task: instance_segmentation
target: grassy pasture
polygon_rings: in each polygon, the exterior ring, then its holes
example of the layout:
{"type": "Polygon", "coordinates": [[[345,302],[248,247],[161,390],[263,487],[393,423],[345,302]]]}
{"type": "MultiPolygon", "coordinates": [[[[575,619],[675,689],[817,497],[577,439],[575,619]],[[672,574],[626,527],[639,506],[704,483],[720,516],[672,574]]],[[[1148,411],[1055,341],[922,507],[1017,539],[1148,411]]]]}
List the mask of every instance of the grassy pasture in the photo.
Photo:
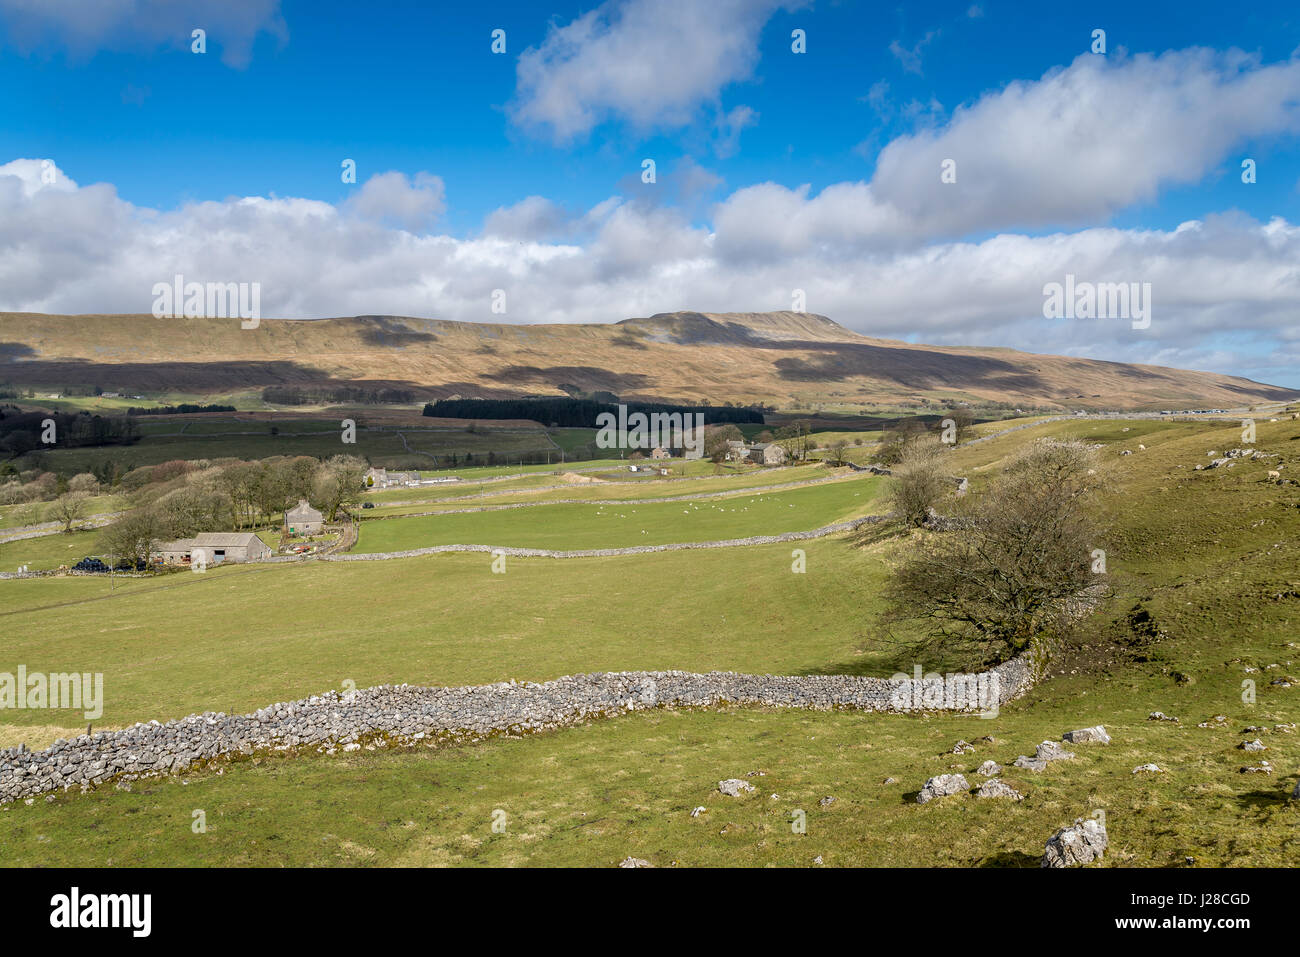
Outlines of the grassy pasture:
{"type": "MultiPolygon", "coordinates": [[[[1078,421],[1048,424],[952,452],[954,469],[984,483],[1016,449],[1041,434],[1097,441],[1109,486],[1107,550],[1115,596],[1083,625],[1077,646],[1054,662],[1054,675],[993,719],[729,709],[699,713],[659,710],[520,739],[503,737],[470,746],[240,761],[224,771],[158,781],[0,808],[0,848],[17,865],[611,865],[631,854],[659,865],[843,865],[1036,866],[1046,836],[1076,817],[1104,810],[1112,846],[1101,866],[1290,865],[1300,852],[1300,806],[1287,800],[1300,768],[1300,733],[1242,729],[1300,721],[1300,684],[1273,686],[1273,676],[1300,676],[1300,487],[1269,484],[1266,470],[1300,471],[1300,425],[1260,422],[1257,447],[1278,457],[1198,473],[1208,451],[1240,447],[1240,429],[1216,423],[1078,421]],[[988,757],[1004,765],[1068,729],[1105,723],[1115,743],[1077,748],[1078,757],[1037,774],[1008,767],[1003,777],[1029,796],[1020,804],[956,797],[916,806],[913,794],[930,775],[971,770],[988,757]],[[1264,740],[1275,775],[1240,774],[1255,758],[1236,747],[1253,736],[1264,740]],[[761,770],[754,793],[735,800],[716,793],[717,781],[761,770]],[[1152,615],[1159,634],[1135,633],[1129,617],[1137,609],[1152,615]],[[194,836],[188,826],[196,806],[207,811],[209,832],[194,836]],[[1134,777],[1132,768],[1151,760],[1167,773],[1134,777]],[[807,812],[808,833],[791,833],[794,809],[807,812]],[[489,830],[496,808],[508,812],[506,834],[489,830]],[[977,742],[972,755],[947,754],[957,739],[977,742]],[[1145,720],[1155,709],[1181,718],[1178,725],[1145,720]],[[1228,718],[1221,728],[1196,727],[1215,714],[1228,718]]],[[[61,579],[0,582],[0,670],[103,670],[108,704],[104,727],[212,708],[240,711],[354,681],[451,684],[637,668],[886,674],[911,668],[906,647],[883,642],[875,622],[890,541],[841,536],[806,543],[808,574],[792,575],[787,545],[565,561],[510,559],[506,575],[491,575],[488,555],[447,555],[390,562],[223,568],[196,575],[139,580],[61,579]]],[[[85,723],[60,712],[0,712],[0,742],[42,744],[85,723]]],[[[530,523],[565,506],[431,519],[486,521],[499,514],[530,523]]],[[[830,485],[762,496],[771,500],[842,488],[830,485]]],[[[614,512],[609,502],[577,509],[614,512]]],[[[812,515],[811,498],[793,512],[812,515]]]]}
{"type": "MultiPolygon", "coordinates": [[[[886,668],[880,649],[868,649],[864,615],[874,606],[877,577],[852,572],[864,560],[850,539],[834,538],[800,543],[807,553],[808,573],[791,574],[791,547],[781,546],[575,560],[509,560],[506,574],[493,574],[487,555],[443,555],[375,563],[231,566],[146,580],[123,579],[113,594],[103,578],[8,581],[0,591],[0,627],[8,637],[0,654],[0,669],[103,671],[109,726],[206,710],[240,711],[337,687],[348,677],[361,687],[388,682],[459,684],[515,679],[541,680],[580,671],[650,668],[728,669],[789,672],[862,670],[886,668]]],[[[0,727],[49,722],[54,712],[0,711],[0,727]]]]}
{"type": "MultiPolygon", "coordinates": [[[[96,546],[100,532],[96,529],[69,533],[57,532],[39,537],[0,543],[0,571],[15,572],[19,566],[25,564],[36,570],[52,569],[62,565],[72,565],[83,557],[100,554],[96,546]]],[[[0,598],[0,608],[4,599],[0,598]]]]}
{"type": "Polygon", "coordinates": [[[442,544],[468,543],[541,548],[580,549],[738,538],[813,529],[867,513],[879,488],[878,479],[867,478],[785,491],[734,496],[726,499],[627,505],[613,501],[601,504],[557,504],[527,509],[380,519],[362,523],[357,551],[363,553],[396,551],[442,544]]]}
{"type": "MultiPolygon", "coordinates": [[[[53,502],[32,502],[7,506],[0,506],[0,529],[6,529],[58,520],[47,514],[53,502]]],[[[90,497],[85,501],[83,518],[88,518],[108,512],[125,508],[127,504],[124,496],[103,494],[90,497]]]]}
{"type": "MultiPolygon", "coordinates": [[[[427,511],[430,507],[451,509],[522,502],[545,502],[583,497],[594,502],[667,497],[725,492],[743,493],[747,490],[793,482],[807,481],[828,477],[829,473],[822,466],[813,465],[779,469],[761,469],[686,482],[649,479],[643,482],[614,484],[596,483],[565,483],[555,475],[483,486],[454,486],[437,487],[440,495],[427,497],[427,504],[383,506],[376,495],[377,508],[367,511],[367,517],[427,511]],[[476,492],[485,494],[472,498],[463,498],[476,492]],[[451,497],[459,501],[439,501],[451,497]]],[[[418,496],[401,496],[386,492],[379,495],[405,502],[418,496]]]]}

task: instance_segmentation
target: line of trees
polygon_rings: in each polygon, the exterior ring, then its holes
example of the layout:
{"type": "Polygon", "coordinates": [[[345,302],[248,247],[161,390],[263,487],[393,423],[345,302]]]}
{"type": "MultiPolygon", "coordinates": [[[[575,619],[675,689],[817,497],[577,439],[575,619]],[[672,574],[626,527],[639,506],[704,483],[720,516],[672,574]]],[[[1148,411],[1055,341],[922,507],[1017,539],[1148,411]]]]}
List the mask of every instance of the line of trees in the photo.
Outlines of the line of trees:
{"type": "Polygon", "coordinates": [[[414,391],[391,388],[368,389],[359,387],[311,388],[292,386],[270,386],[262,390],[262,401],[277,405],[315,405],[331,403],[384,404],[409,404],[415,401],[414,391]]]}
{"type": "Polygon", "coordinates": [[[128,416],[103,416],[83,411],[78,413],[60,412],[23,411],[13,407],[0,408],[0,452],[11,458],[16,458],[26,453],[50,445],[43,440],[52,428],[56,446],[67,448],[133,444],[141,434],[135,419],[128,416]]]}
{"type": "MultiPolygon", "coordinates": [[[[441,399],[425,405],[422,415],[434,417],[499,420],[503,419],[532,420],[554,427],[596,428],[598,416],[604,413],[618,414],[618,404],[578,398],[542,397],[511,399],[441,399]]],[[[763,414],[758,409],[727,406],[692,406],[637,402],[627,402],[628,413],[703,413],[705,424],[722,423],[764,423],[763,414]]]]}
{"type": "Polygon", "coordinates": [[[225,404],[202,404],[180,403],[182,404],[154,407],[128,407],[127,414],[135,416],[173,414],[189,414],[211,412],[237,412],[236,406],[225,404]]]}

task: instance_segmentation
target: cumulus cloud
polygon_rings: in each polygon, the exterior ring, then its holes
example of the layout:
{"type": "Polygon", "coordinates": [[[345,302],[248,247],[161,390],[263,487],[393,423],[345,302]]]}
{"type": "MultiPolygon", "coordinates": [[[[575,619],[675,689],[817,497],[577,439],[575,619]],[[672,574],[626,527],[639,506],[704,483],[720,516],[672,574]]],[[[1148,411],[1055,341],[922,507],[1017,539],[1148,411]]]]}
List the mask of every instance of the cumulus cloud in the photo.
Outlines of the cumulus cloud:
{"type": "Polygon", "coordinates": [[[260,282],[264,315],[276,318],[398,313],[469,321],[600,322],[679,309],[746,311],[790,308],[793,289],[805,289],[808,307],[865,334],[949,344],[986,345],[1231,371],[1294,386],[1300,332],[1293,320],[1300,305],[1300,226],[1279,218],[1263,223],[1241,215],[1210,216],[1165,230],[1098,228],[1040,236],[1002,234],[978,241],[841,251],[836,236],[853,238],[861,215],[879,215],[862,184],[842,184],[815,195],[768,185],[737,190],[720,205],[713,228],[694,225],[677,209],[612,199],[573,216],[539,196],[495,212],[477,238],[421,234],[314,199],[247,197],[156,211],[126,203],[106,184],[79,186],[59,171],[54,185],[41,183],[39,160],[0,165],[0,310],[65,313],[150,311],[153,285],[180,272],[193,281],[260,282]],[[1135,331],[1127,321],[1043,319],[1043,286],[1070,274],[1089,282],[1150,282],[1153,302],[1151,328],[1135,331]],[[744,218],[760,207],[787,222],[779,257],[745,255],[741,239],[768,224],[744,218]],[[492,290],[507,290],[509,310],[504,317],[490,312],[492,290]]]}
{"type": "MultiPolygon", "coordinates": [[[[775,10],[791,4],[775,0],[712,0],[708,4],[687,0],[612,0],[563,26],[552,26],[541,46],[526,51],[518,58],[516,95],[508,110],[512,121],[529,130],[548,134],[557,142],[570,142],[608,120],[622,120],[643,131],[686,126],[696,121],[703,106],[716,109],[720,91],[727,85],[750,78],[758,60],[758,35],[775,10]]],[[[752,111],[740,115],[734,111],[726,117],[730,136],[753,119],[752,111]]]]}
{"type": "Polygon", "coordinates": [[[445,211],[445,185],[440,177],[424,172],[417,173],[413,180],[397,170],[373,175],[364,183],[359,191],[345,202],[343,209],[359,218],[412,231],[421,231],[429,229],[445,211]]]}
{"type": "Polygon", "coordinates": [[[1267,65],[1245,53],[1195,49],[1132,57],[1081,55],[1068,67],[1050,72],[1036,82],[1016,82],[955,111],[947,125],[896,139],[881,151],[871,185],[875,200],[906,212],[919,234],[959,236],[977,230],[1066,226],[1096,221],[1133,204],[1154,199],[1162,186],[1198,182],[1245,139],[1300,131],[1300,59],[1267,65]],[[957,183],[940,183],[939,168],[947,158],[956,161],[957,183]]]}
{"type": "Polygon", "coordinates": [[[83,57],[102,49],[132,51],[161,46],[189,49],[193,29],[205,29],[209,43],[220,48],[222,62],[240,69],[248,64],[255,39],[264,32],[282,41],[287,40],[287,28],[280,14],[280,0],[56,0],[0,0],[0,18],[7,26],[11,42],[25,50],[58,46],[67,48],[74,56],[83,57]]]}
{"type": "MultiPolygon", "coordinates": [[[[836,183],[818,195],[768,182],[737,191],[718,208],[718,249],[731,259],[777,260],[807,241],[821,245],[824,255],[841,258],[890,247],[897,248],[1001,230],[1058,228],[1096,223],[1133,204],[1154,199],[1162,187],[1201,181],[1233,148],[1247,139],[1300,132],[1300,59],[1268,65],[1237,51],[1221,54],[1199,49],[1149,56],[1106,58],[1088,54],[1032,83],[1016,83],[957,110],[947,123],[892,140],[879,154],[874,177],[867,183],[836,183]],[[941,183],[940,172],[946,159],[955,162],[956,183],[941,183]]],[[[867,96],[872,105],[884,104],[888,87],[877,84],[867,96]]],[[[943,114],[939,103],[918,109],[932,119],[943,114]]]]}

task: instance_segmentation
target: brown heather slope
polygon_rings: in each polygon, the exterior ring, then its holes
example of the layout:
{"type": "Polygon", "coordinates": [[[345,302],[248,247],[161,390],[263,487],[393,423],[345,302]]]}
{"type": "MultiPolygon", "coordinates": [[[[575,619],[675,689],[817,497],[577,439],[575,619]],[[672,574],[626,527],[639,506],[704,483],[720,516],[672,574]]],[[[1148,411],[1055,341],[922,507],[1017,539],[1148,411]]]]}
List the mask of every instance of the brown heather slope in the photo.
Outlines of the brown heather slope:
{"type": "Polygon", "coordinates": [[[0,383],[55,388],[73,383],[98,385],[111,391],[213,394],[280,384],[409,388],[422,397],[468,396],[497,397],[602,390],[627,398],[774,404],[779,407],[877,405],[919,398],[981,400],[1036,407],[1149,409],[1218,406],[1229,408],[1296,397],[1296,391],[1220,374],[1025,353],[1007,349],[936,347],[859,336],[822,316],[789,312],[709,314],[680,312],[605,324],[504,325],[383,316],[304,320],[263,320],[256,330],[241,330],[238,320],[115,315],[63,316],[0,312],[0,383]]]}

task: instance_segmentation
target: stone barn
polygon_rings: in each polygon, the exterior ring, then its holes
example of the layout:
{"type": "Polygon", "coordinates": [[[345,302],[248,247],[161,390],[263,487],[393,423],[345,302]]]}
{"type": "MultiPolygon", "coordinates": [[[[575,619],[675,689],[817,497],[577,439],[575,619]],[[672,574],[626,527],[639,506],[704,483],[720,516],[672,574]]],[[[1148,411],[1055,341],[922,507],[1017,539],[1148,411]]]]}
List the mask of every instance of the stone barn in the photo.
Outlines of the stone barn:
{"type": "Polygon", "coordinates": [[[211,566],[226,563],[238,563],[259,561],[272,557],[273,552],[255,533],[201,533],[195,536],[191,550],[191,562],[197,560],[197,553],[202,552],[207,565],[211,566]]]}
{"type": "Polygon", "coordinates": [[[175,541],[158,543],[153,553],[156,560],[167,565],[188,563],[193,545],[193,539],[183,539],[175,541]]]}
{"type": "Polygon", "coordinates": [[[193,538],[161,543],[156,548],[154,553],[161,563],[169,565],[198,564],[201,554],[203,564],[210,566],[226,563],[238,563],[258,561],[271,557],[273,551],[254,533],[218,533],[201,533],[193,538]]]}
{"type": "Polygon", "coordinates": [[[302,536],[318,534],[324,529],[324,520],[323,515],[320,511],[313,508],[305,499],[301,499],[297,505],[285,512],[285,534],[302,536]]]}
{"type": "Polygon", "coordinates": [[[750,447],[750,460],[765,466],[780,466],[786,463],[786,450],[781,446],[775,443],[759,443],[750,447]]]}

